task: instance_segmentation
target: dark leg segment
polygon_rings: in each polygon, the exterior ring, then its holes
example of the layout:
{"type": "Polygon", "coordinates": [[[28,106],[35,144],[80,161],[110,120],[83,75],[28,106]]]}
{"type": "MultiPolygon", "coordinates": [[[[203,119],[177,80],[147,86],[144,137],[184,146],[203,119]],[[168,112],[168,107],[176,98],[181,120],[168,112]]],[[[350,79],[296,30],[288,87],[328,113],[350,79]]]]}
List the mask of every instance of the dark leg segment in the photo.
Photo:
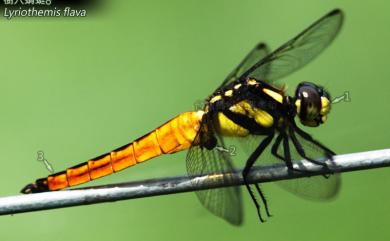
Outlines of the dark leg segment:
{"type": "Polygon", "coordinates": [[[285,161],[284,157],[278,154],[277,151],[282,140],[283,136],[280,134],[279,134],[276,139],[271,149],[271,153],[276,157],[283,161],[285,161]]]}
{"type": "MultiPolygon", "coordinates": [[[[263,140],[256,149],[251,155],[247,161],[244,169],[242,173],[244,181],[244,182],[251,197],[257,209],[258,215],[260,219],[261,222],[265,222],[261,215],[260,208],[260,206],[256,199],[254,194],[248,182],[247,177],[248,179],[248,174],[250,170],[253,166],[257,159],[265,149],[270,143],[272,140],[274,136],[273,132],[263,140]]],[[[265,209],[268,210],[267,204],[265,200],[265,198],[260,189],[258,186],[257,187],[260,191],[259,193],[265,206],[265,209]]],[[[269,213],[267,210],[267,214],[269,215],[269,213]]]]}
{"type": "Polygon", "coordinates": [[[291,158],[291,155],[288,141],[288,137],[285,132],[284,134],[283,132],[283,145],[285,160],[287,167],[291,170],[295,169],[293,167],[293,166],[291,158]]]}
{"type": "Polygon", "coordinates": [[[293,171],[305,173],[311,173],[309,172],[304,170],[296,169],[293,166],[290,149],[289,150],[288,136],[284,133],[282,134],[281,132],[277,138],[272,147],[271,152],[273,155],[281,160],[286,163],[286,167],[287,166],[289,171],[293,171]],[[283,146],[284,152],[283,154],[285,157],[282,156],[277,153],[278,148],[282,141],[283,139],[283,146]]]}
{"type": "Polygon", "coordinates": [[[328,158],[332,158],[333,155],[337,155],[333,151],[329,149],[317,141],[315,140],[308,134],[295,125],[294,125],[293,129],[304,139],[310,142],[311,142],[324,150],[327,155],[329,155],[328,158]]]}
{"type": "Polygon", "coordinates": [[[260,185],[257,183],[255,183],[255,185],[256,189],[259,194],[264,205],[267,216],[270,217],[272,216],[269,211],[268,204],[264,194],[260,188],[260,185]]]}
{"type": "Polygon", "coordinates": [[[302,157],[311,162],[318,165],[325,167],[327,167],[327,165],[323,162],[318,161],[308,157],[305,152],[303,148],[297,139],[293,130],[291,129],[289,130],[291,139],[297,151],[302,157]]]}

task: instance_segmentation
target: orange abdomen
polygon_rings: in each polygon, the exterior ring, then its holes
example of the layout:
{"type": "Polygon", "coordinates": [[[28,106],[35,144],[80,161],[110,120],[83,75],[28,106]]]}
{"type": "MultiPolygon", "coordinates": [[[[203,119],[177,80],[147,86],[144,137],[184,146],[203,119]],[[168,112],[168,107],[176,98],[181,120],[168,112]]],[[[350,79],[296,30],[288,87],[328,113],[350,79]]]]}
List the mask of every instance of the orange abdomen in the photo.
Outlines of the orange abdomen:
{"type": "Polygon", "coordinates": [[[126,168],[145,161],[162,154],[171,153],[187,149],[192,145],[200,126],[203,114],[203,110],[196,112],[189,112],[183,113],[174,118],[142,137],[126,145],[73,167],[69,168],[64,171],[51,175],[46,178],[39,179],[34,183],[27,185],[22,191],[22,193],[30,193],[57,190],[77,185],[117,172],[126,168]]]}

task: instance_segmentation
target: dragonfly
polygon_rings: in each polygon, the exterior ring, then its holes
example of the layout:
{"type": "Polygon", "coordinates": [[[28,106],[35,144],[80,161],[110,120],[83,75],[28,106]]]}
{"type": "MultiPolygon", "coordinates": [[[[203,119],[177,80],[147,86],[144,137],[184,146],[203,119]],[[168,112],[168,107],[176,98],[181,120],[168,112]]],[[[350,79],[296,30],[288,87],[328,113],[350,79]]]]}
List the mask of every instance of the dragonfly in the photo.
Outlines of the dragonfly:
{"type": "MultiPolygon", "coordinates": [[[[214,175],[222,176],[223,182],[232,183],[236,175],[224,175],[236,171],[234,163],[227,144],[230,140],[235,140],[241,145],[246,157],[246,161],[242,173],[245,186],[256,208],[257,214],[261,222],[265,221],[264,215],[271,216],[263,191],[258,183],[249,183],[248,176],[255,163],[279,162],[285,164],[289,171],[304,171],[294,167],[294,162],[303,159],[325,168],[332,159],[335,153],[302,129],[302,127],[317,127],[326,122],[331,106],[331,98],[329,92],[320,85],[309,82],[298,83],[294,96],[287,95],[284,85],[280,79],[305,66],[329,46],[341,29],[344,15],[340,9],[335,9],[325,15],[271,53],[265,43],[258,43],[211,95],[205,99],[204,104],[200,109],[182,113],[145,135],[123,146],[60,172],[39,179],[25,186],[20,192],[27,194],[59,190],[88,182],[146,161],[163,154],[171,154],[181,151],[188,150],[186,157],[186,168],[189,176],[214,175]],[[297,125],[296,118],[300,121],[301,125],[297,125]]],[[[243,221],[242,195],[239,187],[230,185],[227,187],[195,191],[197,196],[202,205],[215,215],[234,225],[241,225],[243,221]]],[[[339,191],[341,179],[338,173],[327,176],[318,176],[278,182],[285,189],[299,196],[309,199],[327,200],[334,197],[339,191]]],[[[194,187],[199,184],[193,180],[194,187]]]]}

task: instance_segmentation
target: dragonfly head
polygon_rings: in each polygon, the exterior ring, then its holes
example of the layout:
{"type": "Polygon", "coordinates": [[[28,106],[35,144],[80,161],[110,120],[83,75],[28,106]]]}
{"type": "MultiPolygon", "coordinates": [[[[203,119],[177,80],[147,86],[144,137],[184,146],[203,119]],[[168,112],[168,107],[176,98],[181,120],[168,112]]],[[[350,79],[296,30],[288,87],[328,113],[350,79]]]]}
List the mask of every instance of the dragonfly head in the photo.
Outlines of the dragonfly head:
{"type": "Polygon", "coordinates": [[[314,127],[318,126],[326,121],[328,112],[330,111],[330,96],[328,92],[322,87],[308,82],[303,82],[298,85],[296,90],[295,97],[295,105],[297,114],[299,117],[302,124],[306,126],[314,127]]]}

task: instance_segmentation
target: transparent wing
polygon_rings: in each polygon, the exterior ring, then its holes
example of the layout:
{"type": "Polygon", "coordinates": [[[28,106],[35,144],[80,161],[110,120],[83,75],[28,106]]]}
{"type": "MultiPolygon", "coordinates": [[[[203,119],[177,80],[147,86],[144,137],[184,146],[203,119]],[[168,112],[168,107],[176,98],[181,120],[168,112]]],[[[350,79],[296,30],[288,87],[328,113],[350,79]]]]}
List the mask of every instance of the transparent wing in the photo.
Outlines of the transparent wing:
{"type": "Polygon", "coordinates": [[[342,25],[343,19],[343,12],[337,8],[321,18],[295,37],[264,58],[259,61],[250,68],[240,77],[241,79],[252,78],[273,82],[299,69],[308,63],[317,56],[331,43],[338,33],[342,25]]]}
{"type": "MultiPolygon", "coordinates": [[[[229,154],[221,141],[222,140],[218,140],[217,147],[211,150],[198,146],[192,146],[188,152],[186,160],[188,174],[192,177],[204,175],[209,175],[211,179],[214,175],[217,178],[223,178],[223,181],[227,183],[231,183],[235,181],[231,175],[222,175],[220,174],[233,172],[234,168],[229,154]]],[[[241,195],[239,187],[235,186],[231,187],[204,190],[200,191],[196,191],[196,195],[204,207],[217,216],[222,218],[234,225],[241,225],[243,220],[243,215],[241,195]]],[[[193,181],[193,185],[200,185],[195,181],[193,181]]]]}
{"type": "Polygon", "coordinates": [[[266,45],[265,43],[260,43],[255,46],[241,62],[226,78],[223,82],[217,89],[222,88],[222,87],[227,85],[230,83],[235,81],[244,73],[250,68],[258,62],[269,54],[269,49],[266,45]]]}

